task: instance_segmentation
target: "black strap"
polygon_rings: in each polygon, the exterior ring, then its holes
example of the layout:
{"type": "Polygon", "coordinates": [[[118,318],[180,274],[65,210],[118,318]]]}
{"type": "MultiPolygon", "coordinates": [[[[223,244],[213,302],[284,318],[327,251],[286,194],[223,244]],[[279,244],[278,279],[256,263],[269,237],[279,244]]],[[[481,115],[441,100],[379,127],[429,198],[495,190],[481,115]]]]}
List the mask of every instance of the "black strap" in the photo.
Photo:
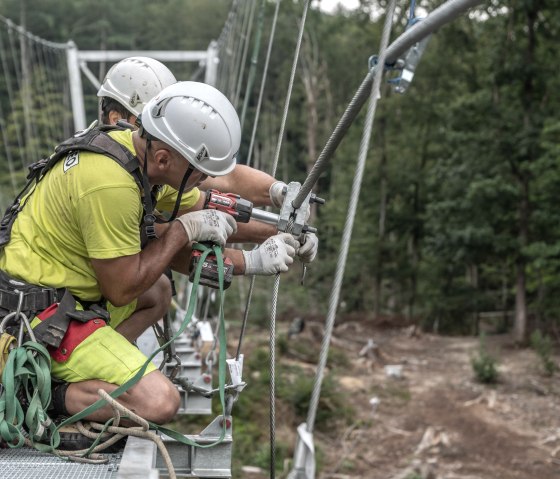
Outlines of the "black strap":
{"type": "Polygon", "coordinates": [[[6,245],[10,240],[12,226],[17,216],[33,193],[32,187],[42,180],[48,171],[62,159],[72,152],[85,151],[102,154],[111,158],[132,175],[141,193],[144,212],[144,221],[146,229],[150,231],[150,237],[156,237],[152,232],[155,219],[153,215],[153,202],[150,196],[151,189],[146,173],[141,171],[138,158],[125,147],[108,135],[110,131],[124,129],[116,126],[103,125],[99,127],[91,127],[79,133],[57,145],[54,152],[49,158],[40,160],[31,165],[27,183],[7,209],[0,223],[0,248],[6,245]],[[22,198],[27,194],[25,202],[21,204],[22,198]]]}
{"type": "Polygon", "coordinates": [[[70,292],[67,289],[54,314],[44,320],[32,330],[38,341],[42,344],[58,348],[68,328],[70,321],[70,314],[76,310],[76,301],[70,292]]]}
{"type": "MultiPolygon", "coordinates": [[[[21,308],[21,312],[35,312],[44,310],[61,298],[63,294],[62,292],[52,288],[45,288],[45,289],[23,293],[23,300],[21,308]]],[[[9,311],[16,311],[18,307],[21,293],[4,289],[0,289],[0,308],[9,311]]]]}

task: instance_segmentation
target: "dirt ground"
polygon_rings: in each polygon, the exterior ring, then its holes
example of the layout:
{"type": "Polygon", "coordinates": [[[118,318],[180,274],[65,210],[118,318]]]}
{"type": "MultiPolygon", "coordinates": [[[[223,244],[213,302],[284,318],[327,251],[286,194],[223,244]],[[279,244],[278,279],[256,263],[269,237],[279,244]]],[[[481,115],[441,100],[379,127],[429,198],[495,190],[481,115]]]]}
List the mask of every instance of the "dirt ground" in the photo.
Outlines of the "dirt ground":
{"type": "MultiPolygon", "coordinates": [[[[516,348],[508,335],[489,335],[486,339],[487,348],[498,359],[499,381],[496,385],[483,385],[474,380],[471,358],[479,352],[479,339],[471,337],[448,337],[422,333],[418,334],[410,327],[394,328],[373,326],[370,321],[346,320],[334,328],[333,347],[345,353],[350,363],[343,374],[337,376],[337,382],[353,405],[354,413],[350,425],[346,424],[340,429],[333,420],[333,429],[327,433],[315,432],[315,444],[323,451],[318,479],[366,478],[371,479],[546,479],[560,478],[560,386],[557,375],[545,378],[539,371],[539,359],[532,349],[516,348]],[[402,371],[399,378],[386,373],[389,365],[402,365],[402,371]],[[368,339],[373,340],[373,347],[366,351],[368,339]]],[[[317,332],[321,323],[307,323],[305,331],[291,341],[319,340],[317,332]]]]}

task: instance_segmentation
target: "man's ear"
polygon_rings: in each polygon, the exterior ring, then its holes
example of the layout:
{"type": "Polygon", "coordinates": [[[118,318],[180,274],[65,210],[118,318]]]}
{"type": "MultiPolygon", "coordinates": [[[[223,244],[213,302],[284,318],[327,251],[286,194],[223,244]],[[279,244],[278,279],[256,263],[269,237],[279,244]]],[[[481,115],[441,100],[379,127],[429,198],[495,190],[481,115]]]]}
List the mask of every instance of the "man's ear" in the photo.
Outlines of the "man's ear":
{"type": "Polygon", "coordinates": [[[109,126],[110,125],[116,125],[118,120],[121,120],[122,118],[121,114],[114,110],[111,110],[108,115],[109,126]]]}
{"type": "Polygon", "coordinates": [[[171,168],[172,160],[172,154],[168,149],[164,148],[158,148],[154,153],[155,165],[159,172],[163,172],[167,171],[171,168]]]}

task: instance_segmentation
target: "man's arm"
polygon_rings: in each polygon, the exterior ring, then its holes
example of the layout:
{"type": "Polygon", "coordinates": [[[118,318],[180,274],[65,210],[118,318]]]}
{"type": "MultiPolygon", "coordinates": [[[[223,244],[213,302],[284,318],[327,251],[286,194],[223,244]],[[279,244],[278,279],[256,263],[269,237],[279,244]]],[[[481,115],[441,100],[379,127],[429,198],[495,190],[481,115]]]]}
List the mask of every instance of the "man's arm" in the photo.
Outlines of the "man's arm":
{"type": "Polygon", "coordinates": [[[236,165],[232,172],[224,176],[213,178],[208,178],[201,183],[200,189],[205,190],[212,189],[216,189],[222,192],[231,192],[240,195],[241,197],[250,201],[256,206],[273,206],[270,194],[270,187],[277,181],[273,177],[257,169],[243,165],[236,165]]]}
{"type": "Polygon", "coordinates": [[[101,289],[103,296],[116,306],[122,306],[128,304],[153,285],[162,274],[175,255],[177,251],[189,244],[189,239],[183,227],[178,222],[174,222],[166,228],[165,233],[156,241],[150,241],[146,248],[137,254],[109,259],[90,259],[101,289]]]}
{"type": "Polygon", "coordinates": [[[236,228],[235,222],[231,216],[221,212],[205,210],[184,215],[171,223],[157,240],[151,241],[140,253],[108,259],[95,259],[91,260],[103,296],[116,306],[122,306],[128,304],[150,288],[172,261],[176,254],[191,242],[202,241],[209,241],[223,245],[236,228]]]}

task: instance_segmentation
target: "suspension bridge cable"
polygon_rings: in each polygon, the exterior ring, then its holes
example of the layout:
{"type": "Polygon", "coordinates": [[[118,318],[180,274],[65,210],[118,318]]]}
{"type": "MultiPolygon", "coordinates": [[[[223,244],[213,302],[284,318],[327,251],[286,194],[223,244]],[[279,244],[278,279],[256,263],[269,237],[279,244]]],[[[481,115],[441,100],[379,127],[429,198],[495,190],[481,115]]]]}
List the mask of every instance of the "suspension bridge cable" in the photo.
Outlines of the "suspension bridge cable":
{"type": "MultiPolygon", "coordinates": [[[[270,382],[271,386],[270,391],[270,478],[274,479],[275,475],[276,451],[275,446],[275,374],[276,360],[275,349],[276,335],[276,323],[277,303],[279,294],[280,274],[278,273],[275,278],[274,288],[273,289],[270,325],[270,382]]],[[[271,175],[275,177],[286,124],[293,85],[298,62],[308,9],[310,4],[310,0],[306,0],[303,11],[298,36],[287,93],[284,106],[284,110],[280,127],[271,175]]]]}
{"type": "Polygon", "coordinates": [[[241,88],[245,71],[245,69],[252,31],[255,10],[256,4],[256,0],[251,0],[250,5],[250,10],[248,15],[246,24],[242,30],[243,32],[243,47],[240,61],[238,63],[235,82],[232,88],[232,102],[237,110],[241,88]]]}
{"type": "Polygon", "coordinates": [[[250,167],[253,151],[260,114],[266,81],[273,43],[274,43],[275,32],[278,19],[279,8],[281,0],[276,0],[275,12],[273,18],[267,52],[262,77],[258,100],[255,114],[255,118],[253,122],[253,128],[246,163],[250,167]]]}
{"type": "MultiPolygon", "coordinates": [[[[313,432],[320,392],[328,355],[345,268],[362,181],[371,137],[378,99],[380,98],[380,86],[384,71],[384,68],[376,68],[373,85],[370,91],[370,99],[360,147],[356,171],[353,182],[347,216],[342,238],[333,287],[331,292],[326,324],[320,355],[319,363],[317,369],[315,382],[307,418],[307,432],[313,432]]],[[[380,47],[378,65],[385,65],[387,47],[389,40],[395,7],[396,0],[392,0],[389,5],[386,14],[380,47]]]]}
{"type": "Polygon", "coordinates": [[[244,46],[245,39],[243,33],[247,25],[248,11],[253,3],[252,0],[244,1],[242,10],[235,24],[235,28],[231,36],[232,59],[231,60],[229,77],[228,82],[228,90],[227,95],[229,99],[233,101],[238,77],[238,70],[240,66],[240,59],[244,46]]]}
{"type": "MultiPolygon", "coordinates": [[[[243,102],[240,118],[241,128],[243,129],[247,110],[253,87],[260,48],[264,23],[264,14],[266,5],[265,0],[261,0],[257,21],[257,29],[254,40],[252,53],[250,62],[250,66],[248,74],[243,102]]],[[[237,98],[239,99],[241,83],[240,81],[237,93],[237,98]]]]}
{"type": "MultiPolygon", "coordinates": [[[[326,170],[329,161],[369,96],[374,75],[375,75],[375,67],[365,77],[328,140],[292,204],[295,209],[299,208],[317,181],[322,172],[326,170]]],[[[386,64],[392,64],[410,47],[445,24],[452,21],[461,15],[468,9],[482,3],[482,0],[449,0],[437,8],[421,21],[416,23],[393,42],[387,49],[386,64]]]]}
{"type": "MultiPolygon", "coordinates": [[[[237,80],[237,86],[234,97],[236,108],[238,105],[240,100],[241,90],[243,83],[243,79],[245,75],[248,54],[250,45],[250,41],[253,31],[254,16],[256,7],[256,0],[252,4],[252,9],[250,15],[250,19],[246,34],[247,41],[245,43],[243,54],[241,62],[239,74],[237,80]]],[[[258,29],[257,32],[258,35],[258,29]]]]}
{"type": "Polygon", "coordinates": [[[279,159],[288,113],[292,90],[300,52],[306,18],[310,3],[310,0],[306,0],[300,26],[294,59],[290,76],[287,95],[285,101],[283,114],[277,143],[276,152],[275,151],[273,166],[271,175],[275,176],[279,159]]]}

